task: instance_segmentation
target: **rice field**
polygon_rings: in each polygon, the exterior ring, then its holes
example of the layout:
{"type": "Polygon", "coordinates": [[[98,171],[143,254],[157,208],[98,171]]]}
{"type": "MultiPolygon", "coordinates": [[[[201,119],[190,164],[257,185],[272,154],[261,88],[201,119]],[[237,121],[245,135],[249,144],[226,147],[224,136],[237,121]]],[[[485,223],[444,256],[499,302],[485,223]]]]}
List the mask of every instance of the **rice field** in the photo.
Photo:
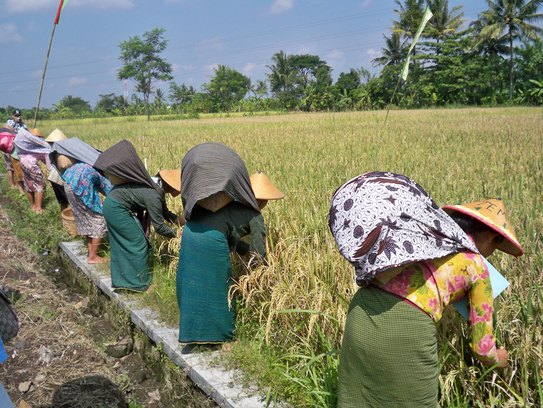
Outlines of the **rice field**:
{"type": "MultiPolygon", "coordinates": [[[[334,406],[339,347],[348,304],[354,290],[352,267],[339,255],[327,225],[327,214],[331,197],[336,188],[352,177],[367,171],[391,171],[406,175],[421,184],[440,205],[500,197],[505,201],[513,227],[525,250],[525,255],[519,259],[496,253],[490,260],[512,283],[501,297],[496,320],[498,340],[511,352],[508,368],[491,371],[476,362],[469,354],[467,326],[454,312],[447,313],[440,325],[441,405],[448,407],[538,407],[543,405],[543,237],[543,111],[535,108],[478,109],[391,111],[385,123],[386,112],[297,114],[269,116],[236,116],[147,122],[144,118],[87,120],[38,123],[44,135],[58,127],[68,136],[76,136],[102,150],[122,139],[131,140],[153,175],[160,169],[178,167],[185,152],[198,143],[212,141],[226,143],[244,159],[250,174],[263,170],[286,196],[283,201],[269,202],[263,213],[268,229],[269,265],[248,269],[248,259],[233,258],[237,282],[232,291],[232,300],[239,304],[238,324],[240,340],[231,353],[232,364],[240,365],[269,392],[270,400],[287,400],[294,406],[334,406]]],[[[176,324],[175,271],[179,240],[164,242],[155,236],[156,261],[154,284],[143,300],[157,306],[176,324]]],[[[181,200],[169,198],[169,207],[181,213],[181,200]]]]}

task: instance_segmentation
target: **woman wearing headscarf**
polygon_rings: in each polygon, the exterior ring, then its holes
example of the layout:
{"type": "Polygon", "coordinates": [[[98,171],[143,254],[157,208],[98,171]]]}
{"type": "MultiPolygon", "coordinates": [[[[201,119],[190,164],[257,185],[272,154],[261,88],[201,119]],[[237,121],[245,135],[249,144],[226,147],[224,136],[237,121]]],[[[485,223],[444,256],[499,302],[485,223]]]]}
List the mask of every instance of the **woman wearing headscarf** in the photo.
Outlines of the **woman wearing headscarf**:
{"type": "Polygon", "coordinates": [[[485,259],[497,249],[519,257],[523,251],[510,227],[502,200],[492,200],[440,208],[417,183],[401,174],[374,172],[358,176],[344,184],[334,193],[329,214],[329,225],[340,252],[355,268],[356,282],[360,286],[349,306],[340,359],[338,395],[338,407],[438,407],[438,364],[436,323],[441,319],[444,307],[466,296],[470,307],[471,349],[475,356],[485,365],[505,365],[508,357],[506,350],[497,348],[493,328],[493,298],[488,266],[485,259]]]}
{"type": "Polygon", "coordinates": [[[101,242],[107,233],[107,227],[103,212],[103,203],[100,194],[106,196],[112,188],[112,184],[93,167],[93,165],[101,152],[76,137],[64,140],[60,140],[53,143],[51,156],[51,163],[56,163],[57,168],[61,175],[64,182],[64,188],[67,199],[72,208],[78,235],[86,236],[88,253],[87,262],[93,264],[105,262],[105,259],[98,255],[98,250],[101,242]]]}
{"type": "Polygon", "coordinates": [[[229,305],[228,294],[232,281],[230,253],[236,250],[245,250],[240,244],[242,236],[249,235],[249,250],[256,252],[262,257],[266,257],[265,232],[264,221],[254,194],[244,162],[233,150],[223,144],[217,143],[205,143],[196,146],[189,150],[182,160],[181,175],[181,194],[186,222],[182,236],[177,274],[177,296],[180,312],[179,342],[188,343],[214,343],[231,341],[234,337],[235,323],[235,310],[229,305]]]}
{"type": "Polygon", "coordinates": [[[145,229],[145,213],[147,213],[156,232],[168,238],[176,237],[176,232],[164,222],[177,222],[177,216],[167,209],[164,196],[164,190],[152,180],[132,144],[126,140],[122,140],[113,146],[101,153],[94,166],[105,174],[114,186],[105,199],[103,213],[107,223],[111,250],[110,269],[113,288],[143,291],[149,287],[152,279],[149,263],[149,255],[151,248],[145,229]]]}
{"type": "Polygon", "coordinates": [[[51,151],[49,144],[43,138],[43,136],[38,129],[33,129],[32,133],[23,128],[20,128],[14,141],[23,174],[24,182],[24,186],[32,211],[39,213],[43,212],[42,206],[43,196],[45,189],[45,178],[38,164],[40,162],[49,167],[49,154],[51,151]]]}
{"type": "MultiPolygon", "coordinates": [[[[68,207],[69,203],[65,192],[64,185],[65,184],[60,175],[56,166],[51,164],[49,169],[49,173],[47,178],[50,182],[52,188],[56,199],[59,204],[61,212],[68,207]]],[[[51,147],[56,142],[68,139],[66,135],[58,129],[56,129],[48,135],[45,140],[51,147]]],[[[52,160],[51,163],[55,163],[52,160]]]]}

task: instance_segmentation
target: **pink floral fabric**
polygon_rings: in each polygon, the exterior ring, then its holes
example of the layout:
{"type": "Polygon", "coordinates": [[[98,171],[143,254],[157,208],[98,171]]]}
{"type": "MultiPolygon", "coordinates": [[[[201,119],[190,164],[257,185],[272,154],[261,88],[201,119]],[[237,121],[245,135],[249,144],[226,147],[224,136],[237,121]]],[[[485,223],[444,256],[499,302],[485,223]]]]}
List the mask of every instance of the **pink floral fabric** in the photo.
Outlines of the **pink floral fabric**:
{"type": "Polygon", "coordinates": [[[456,301],[465,296],[469,296],[470,321],[471,333],[470,346],[476,357],[485,362],[492,364],[496,362],[496,345],[493,333],[493,299],[489,273],[481,255],[468,252],[463,252],[432,260],[411,264],[382,272],[374,278],[373,284],[386,291],[406,299],[425,312],[437,322],[441,319],[444,307],[456,301]]]}

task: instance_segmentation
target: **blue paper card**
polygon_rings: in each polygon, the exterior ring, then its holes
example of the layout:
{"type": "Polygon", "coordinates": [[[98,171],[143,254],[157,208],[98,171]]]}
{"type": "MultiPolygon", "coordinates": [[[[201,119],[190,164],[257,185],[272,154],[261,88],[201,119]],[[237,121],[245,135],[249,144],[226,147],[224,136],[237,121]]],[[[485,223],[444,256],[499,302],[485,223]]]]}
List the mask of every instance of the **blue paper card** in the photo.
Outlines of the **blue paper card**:
{"type": "MultiPolygon", "coordinates": [[[[485,264],[489,272],[490,281],[492,286],[493,298],[495,298],[503,292],[509,285],[509,283],[505,277],[489,262],[485,258],[484,260],[485,264]]],[[[461,299],[453,303],[453,305],[463,317],[467,320],[469,320],[468,304],[468,300],[467,295],[461,299]]]]}

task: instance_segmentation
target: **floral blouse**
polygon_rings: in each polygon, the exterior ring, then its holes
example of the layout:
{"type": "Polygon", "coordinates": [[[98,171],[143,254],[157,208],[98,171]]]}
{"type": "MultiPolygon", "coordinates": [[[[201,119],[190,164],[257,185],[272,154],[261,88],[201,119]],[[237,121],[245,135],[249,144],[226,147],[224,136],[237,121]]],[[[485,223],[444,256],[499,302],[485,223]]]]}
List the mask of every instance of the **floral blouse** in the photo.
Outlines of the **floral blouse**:
{"type": "Polygon", "coordinates": [[[493,299],[489,273],[482,256],[471,252],[462,252],[433,260],[416,263],[388,270],[377,275],[372,283],[386,291],[408,300],[427,314],[436,322],[441,319],[444,307],[468,294],[469,300],[471,335],[470,347],[478,359],[488,364],[493,364],[497,362],[495,338],[493,332],[493,299]]]}
{"type": "Polygon", "coordinates": [[[99,214],[102,214],[102,200],[99,195],[99,193],[106,195],[110,192],[113,186],[108,179],[103,176],[91,166],[88,164],[79,162],[71,166],[63,173],[62,177],[65,182],[69,184],[74,194],[80,198],[87,208],[99,214]]]}

